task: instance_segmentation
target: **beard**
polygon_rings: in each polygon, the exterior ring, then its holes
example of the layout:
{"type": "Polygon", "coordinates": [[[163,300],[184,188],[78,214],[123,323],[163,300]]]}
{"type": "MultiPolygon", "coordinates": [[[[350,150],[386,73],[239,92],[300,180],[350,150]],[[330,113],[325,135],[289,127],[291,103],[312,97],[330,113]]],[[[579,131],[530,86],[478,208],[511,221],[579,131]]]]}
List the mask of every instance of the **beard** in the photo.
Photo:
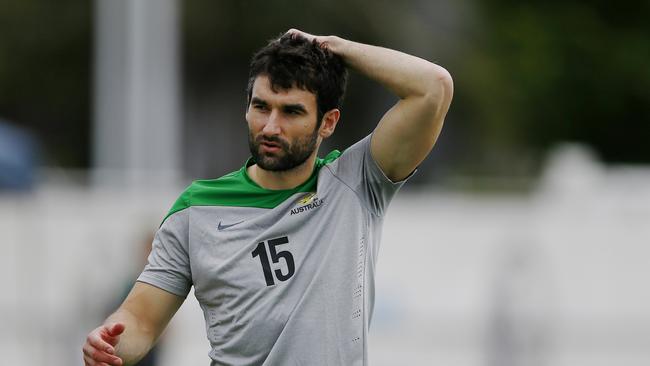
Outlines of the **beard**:
{"type": "Polygon", "coordinates": [[[290,144],[289,142],[276,136],[265,136],[261,134],[256,138],[249,131],[249,148],[253,158],[258,166],[265,170],[278,172],[282,172],[290,170],[304,163],[315,150],[318,136],[318,128],[316,128],[312,134],[298,138],[290,144]],[[273,143],[279,145],[280,149],[279,153],[262,152],[260,148],[263,142],[273,143]]]}

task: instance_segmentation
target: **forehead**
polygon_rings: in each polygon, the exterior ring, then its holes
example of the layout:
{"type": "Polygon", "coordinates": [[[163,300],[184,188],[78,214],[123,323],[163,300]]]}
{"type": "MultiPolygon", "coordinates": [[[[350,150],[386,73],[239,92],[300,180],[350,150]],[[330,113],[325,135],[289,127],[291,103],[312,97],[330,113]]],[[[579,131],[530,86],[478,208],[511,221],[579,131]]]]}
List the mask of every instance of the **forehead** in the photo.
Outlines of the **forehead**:
{"type": "Polygon", "coordinates": [[[272,88],[269,77],[265,75],[259,75],[254,81],[252,89],[251,97],[260,99],[271,104],[302,104],[309,110],[316,107],[316,98],[315,94],[309,91],[294,87],[287,89],[276,88],[275,92],[272,88]]]}

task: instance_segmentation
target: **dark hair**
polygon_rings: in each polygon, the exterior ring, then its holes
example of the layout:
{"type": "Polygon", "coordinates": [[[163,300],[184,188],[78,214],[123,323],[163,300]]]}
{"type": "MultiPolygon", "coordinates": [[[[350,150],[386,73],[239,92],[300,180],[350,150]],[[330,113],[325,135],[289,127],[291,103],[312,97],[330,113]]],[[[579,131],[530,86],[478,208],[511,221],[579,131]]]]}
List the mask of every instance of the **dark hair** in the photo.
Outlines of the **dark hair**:
{"type": "Polygon", "coordinates": [[[260,75],[265,75],[269,77],[272,90],[276,92],[278,88],[285,90],[295,86],[301,89],[309,91],[315,94],[318,111],[317,116],[317,126],[320,126],[321,120],[325,112],[335,108],[340,108],[345,91],[347,79],[347,70],[341,57],[324,48],[320,47],[316,41],[310,42],[303,36],[284,34],[280,38],[272,40],[254,55],[250,64],[248,84],[247,89],[248,103],[250,103],[254,81],[260,75]]]}

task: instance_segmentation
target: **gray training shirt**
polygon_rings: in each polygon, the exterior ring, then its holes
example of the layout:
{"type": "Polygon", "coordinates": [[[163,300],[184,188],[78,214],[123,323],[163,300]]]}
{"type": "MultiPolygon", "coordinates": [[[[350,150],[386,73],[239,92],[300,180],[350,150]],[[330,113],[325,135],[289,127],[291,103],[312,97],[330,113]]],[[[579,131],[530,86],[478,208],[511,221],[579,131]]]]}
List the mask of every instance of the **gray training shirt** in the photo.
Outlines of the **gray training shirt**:
{"type": "Polygon", "coordinates": [[[247,176],[246,167],[254,163],[250,159],[243,168],[218,179],[194,181],[177,200],[155,236],[148,263],[138,280],[186,298],[192,284],[205,316],[207,335],[212,348],[209,354],[211,365],[367,365],[367,336],[374,303],[374,277],[383,217],[389,202],[404,182],[393,183],[383,174],[370,153],[370,135],[341,153],[335,150],[316,162],[314,173],[305,183],[291,190],[268,190],[260,187],[247,176]]]}

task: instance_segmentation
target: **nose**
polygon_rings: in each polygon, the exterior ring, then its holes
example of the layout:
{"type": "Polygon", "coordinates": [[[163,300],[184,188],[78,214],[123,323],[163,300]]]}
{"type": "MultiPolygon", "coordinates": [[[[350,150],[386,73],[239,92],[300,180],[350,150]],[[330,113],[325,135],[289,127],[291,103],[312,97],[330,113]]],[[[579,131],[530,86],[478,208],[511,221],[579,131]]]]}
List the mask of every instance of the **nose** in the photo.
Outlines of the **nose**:
{"type": "Polygon", "coordinates": [[[267,120],[262,131],[266,135],[280,135],[281,130],[280,123],[280,118],[279,114],[277,110],[273,110],[269,115],[267,120]]]}

